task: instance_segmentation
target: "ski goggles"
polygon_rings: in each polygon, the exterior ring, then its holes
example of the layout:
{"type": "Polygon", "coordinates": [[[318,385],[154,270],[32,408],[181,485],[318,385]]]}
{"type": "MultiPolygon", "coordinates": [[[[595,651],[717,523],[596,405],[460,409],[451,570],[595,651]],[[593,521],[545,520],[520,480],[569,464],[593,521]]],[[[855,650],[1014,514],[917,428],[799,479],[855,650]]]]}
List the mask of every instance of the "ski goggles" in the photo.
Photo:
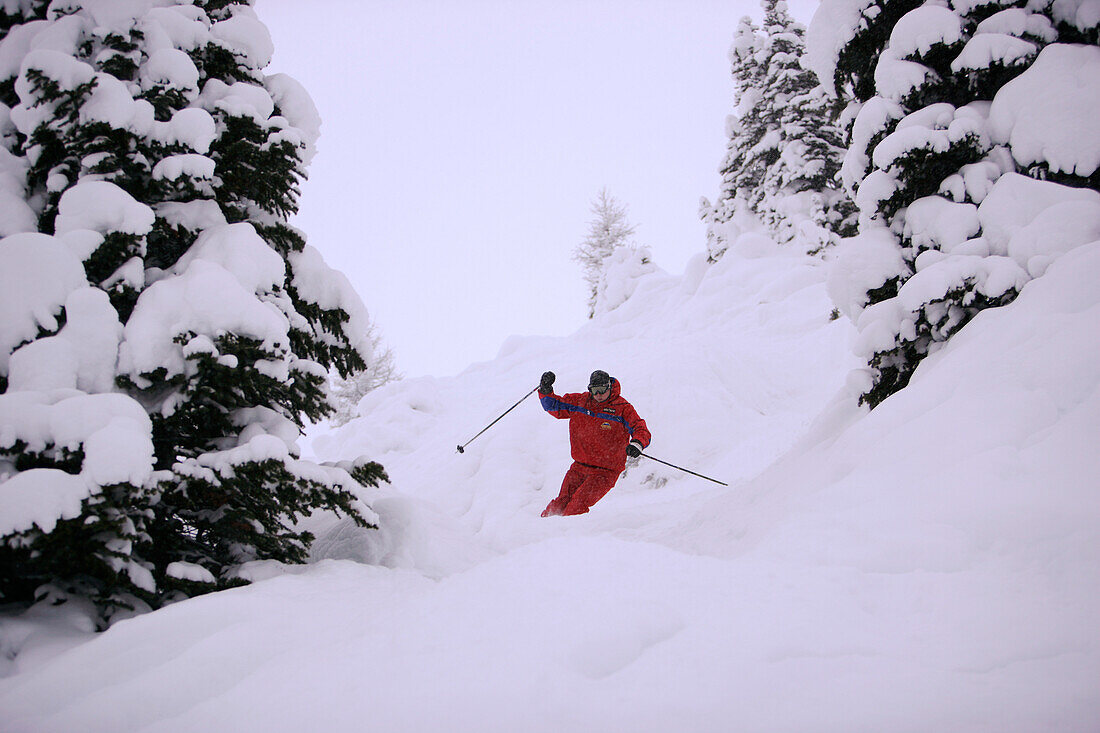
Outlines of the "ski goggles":
{"type": "Polygon", "coordinates": [[[594,396],[606,393],[610,388],[610,384],[602,384],[598,385],[591,385],[587,388],[593,396],[594,396]]]}

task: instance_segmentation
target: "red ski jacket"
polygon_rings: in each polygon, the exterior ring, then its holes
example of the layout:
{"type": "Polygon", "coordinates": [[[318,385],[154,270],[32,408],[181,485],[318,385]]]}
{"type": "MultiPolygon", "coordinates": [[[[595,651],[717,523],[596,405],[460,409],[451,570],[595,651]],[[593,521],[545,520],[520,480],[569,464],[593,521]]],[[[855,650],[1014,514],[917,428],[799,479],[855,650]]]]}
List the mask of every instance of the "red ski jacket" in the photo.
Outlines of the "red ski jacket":
{"type": "Polygon", "coordinates": [[[620,473],[625,469],[626,447],[631,440],[636,440],[645,448],[650,444],[651,436],[645,422],[630,403],[621,397],[619,380],[612,378],[610,396],[603,402],[598,402],[588,392],[582,393],[540,395],[543,408],[552,416],[559,419],[568,419],[572,458],[579,463],[620,473]]]}

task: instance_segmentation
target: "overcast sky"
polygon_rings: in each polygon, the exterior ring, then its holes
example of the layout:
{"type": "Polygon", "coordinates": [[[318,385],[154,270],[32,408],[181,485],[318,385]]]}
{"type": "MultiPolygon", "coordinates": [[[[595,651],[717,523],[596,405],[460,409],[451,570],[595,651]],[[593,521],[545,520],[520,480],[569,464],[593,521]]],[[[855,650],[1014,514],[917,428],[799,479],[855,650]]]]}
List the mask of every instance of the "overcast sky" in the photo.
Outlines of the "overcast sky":
{"type": "MultiPolygon", "coordinates": [[[[691,257],[705,250],[704,229],[697,216],[699,198],[715,196],[725,144],[724,121],[733,106],[727,52],[740,16],[763,17],[758,3],[744,0],[554,0],[323,0],[256,0],[256,11],[271,31],[276,55],[268,71],[289,73],[309,90],[323,119],[322,134],[293,224],[355,285],[406,376],[457,374],[472,363],[492,359],[508,335],[567,335],[583,325],[587,312],[583,274],[570,255],[587,231],[591,204],[602,186],[627,207],[639,243],[651,247],[657,265],[678,274],[691,257]]],[[[794,16],[807,23],[817,0],[791,3],[794,16]]]]}

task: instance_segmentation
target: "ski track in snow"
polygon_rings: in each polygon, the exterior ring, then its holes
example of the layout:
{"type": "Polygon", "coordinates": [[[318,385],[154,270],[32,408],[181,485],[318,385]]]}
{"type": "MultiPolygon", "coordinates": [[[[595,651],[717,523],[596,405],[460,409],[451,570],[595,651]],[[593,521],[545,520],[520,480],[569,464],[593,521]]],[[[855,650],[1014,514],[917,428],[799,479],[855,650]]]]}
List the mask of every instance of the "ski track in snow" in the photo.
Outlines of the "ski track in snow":
{"type": "Polygon", "coordinates": [[[315,563],[297,569],[256,565],[253,586],[194,599],[121,623],[96,638],[75,634],[57,648],[31,636],[0,686],[5,731],[422,731],[1085,731],[1100,721],[1100,579],[1100,507],[1095,493],[1100,303],[1091,286],[1100,270],[1100,244],[1067,256],[1007,308],[984,312],[943,351],[925,361],[909,388],[867,416],[844,388],[852,330],[846,321],[830,322],[821,262],[778,253],[754,260],[728,255],[702,275],[649,275],[625,303],[566,338],[512,338],[495,359],[450,378],[409,380],[375,391],[361,404],[364,417],[314,442],[325,460],[365,455],[384,464],[393,482],[366,499],[383,520],[375,533],[327,516],[313,519],[315,563]],[[595,367],[611,371],[654,433],[652,455],[729,482],[729,490],[642,459],[585,517],[539,519],[569,463],[566,423],[546,416],[533,397],[458,455],[454,445],[467,440],[553,368],[562,389],[579,389],[595,367]]]}

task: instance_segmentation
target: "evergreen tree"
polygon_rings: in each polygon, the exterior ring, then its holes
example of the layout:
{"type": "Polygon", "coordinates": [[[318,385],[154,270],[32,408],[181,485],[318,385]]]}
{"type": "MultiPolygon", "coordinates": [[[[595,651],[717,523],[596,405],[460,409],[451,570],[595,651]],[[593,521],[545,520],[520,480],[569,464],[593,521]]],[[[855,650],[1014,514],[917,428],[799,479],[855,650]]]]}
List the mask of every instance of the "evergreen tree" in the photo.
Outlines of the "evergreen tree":
{"type": "Polygon", "coordinates": [[[574,259],[582,265],[589,288],[589,319],[594,316],[601,282],[608,258],[618,249],[631,246],[631,240],[636,228],[627,221],[627,208],[609,194],[606,189],[602,189],[590,210],[594,216],[589,223],[589,231],[586,237],[574,250],[574,259]]]}
{"type": "Polygon", "coordinates": [[[805,28],[789,14],[784,0],[764,0],[763,44],[767,54],[767,62],[762,82],[767,109],[767,127],[777,141],[768,155],[769,165],[765,168],[762,184],[749,196],[749,203],[759,214],[770,231],[777,234],[780,242],[787,242],[795,238],[788,200],[804,192],[817,192],[820,197],[812,211],[820,218],[814,223],[830,225],[841,234],[852,234],[854,205],[838,187],[837,176],[844,151],[842,133],[835,124],[839,111],[822,90],[814,73],[801,65],[805,47],[805,28]]]}
{"type": "Polygon", "coordinates": [[[317,509],[342,511],[366,528],[375,518],[359,498],[364,488],[386,478],[380,466],[361,461],[350,472],[300,461],[295,443],[302,427],[333,412],[325,389],[329,369],[346,378],[366,369],[372,357],[367,313],[347,282],[288,224],[318,129],[317,114],[304,90],[287,76],[262,74],[272,52],[270,38],[247,1],[209,0],[150,8],[148,3],[19,2],[5,4],[0,58],[17,62],[0,70],[0,200],[14,210],[0,241],[0,270],[6,278],[5,322],[0,327],[0,479],[11,502],[0,505],[0,598],[26,602],[38,594],[81,594],[97,601],[105,615],[237,584],[236,567],[253,559],[304,562],[312,537],[295,528],[296,520],[317,509]]]}
{"type": "MultiPolygon", "coordinates": [[[[1019,185],[1019,174],[1050,183],[1043,196],[1074,196],[1073,188],[1100,189],[1100,173],[1034,156],[1014,145],[991,115],[1011,81],[1025,75],[1050,44],[1098,44],[1098,27],[1087,13],[1078,13],[1072,3],[926,3],[915,0],[874,0],[860,3],[858,14],[835,14],[850,2],[829,0],[811,26],[811,54],[817,74],[830,80],[838,98],[856,111],[843,172],[846,185],[855,191],[860,214],[860,235],[851,247],[864,259],[847,271],[855,285],[838,284],[837,291],[861,290],[863,296],[841,305],[861,329],[860,353],[868,359],[872,377],[860,401],[874,406],[907,384],[920,360],[937,350],[981,310],[1013,301],[1023,284],[1038,274],[1037,264],[1013,253],[1007,238],[989,228],[996,225],[981,207],[995,189],[1019,185]],[[837,17],[850,17],[852,24],[838,28],[837,17]]],[[[1066,99],[1067,114],[1072,114],[1073,101],[1066,99]]]]}
{"type": "Polygon", "coordinates": [[[801,66],[805,29],[791,17],[783,0],[763,0],[764,25],[758,29],[748,17],[741,20],[730,54],[737,106],[735,116],[728,125],[729,142],[726,159],[721,169],[723,180],[718,204],[703,203],[712,259],[723,250],[721,226],[742,210],[753,214],[782,244],[795,240],[806,221],[840,235],[854,234],[854,205],[836,180],[844,150],[842,133],[835,123],[841,109],[821,90],[815,74],[801,66]]]}
{"type": "Polygon", "coordinates": [[[755,154],[766,133],[766,128],[761,118],[764,68],[762,62],[764,51],[758,28],[748,16],[741,19],[729,52],[734,90],[735,112],[726,119],[727,152],[720,170],[722,178],[719,194],[715,203],[703,198],[700,214],[707,226],[708,253],[712,261],[719,259],[739,232],[734,220],[740,215],[750,210],[746,197],[763,180],[764,164],[755,154]]]}

